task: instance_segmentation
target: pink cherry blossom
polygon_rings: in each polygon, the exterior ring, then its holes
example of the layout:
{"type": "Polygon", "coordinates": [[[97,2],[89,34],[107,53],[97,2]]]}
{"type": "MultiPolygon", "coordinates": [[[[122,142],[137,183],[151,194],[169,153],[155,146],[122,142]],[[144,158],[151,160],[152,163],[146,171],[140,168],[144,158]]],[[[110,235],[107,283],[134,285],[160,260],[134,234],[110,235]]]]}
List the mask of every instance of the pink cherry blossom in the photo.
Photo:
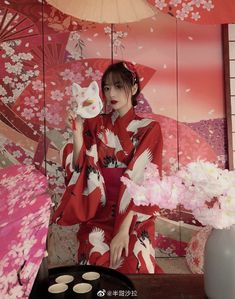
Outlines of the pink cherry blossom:
{"type": "Polygon", "coordinates": [[[32,82],[32,86],[33,90],[39,91],[43,91],[43,82],[41,80],[37,80],[32,82]]]}
{"type": "Polygon", "coordinates": [[[52,100],[61,101],[63,100],[64,93],[59,90],[52,90],[51,93],[51,98],[52,100]]]}
{"type": "Polygon", "coordinates": [[[29,108],[28,110],[28,108],[24,108],[23,112],[21,114],[26,120],[30,120],[35,116],[35,112],[34,114],[33,109],[29,108]]]}
{"type": "Polygon", "coordinates": [[[182,205],[186,209],[191,211],[195,218],[203,225],[207,225],[220,229],[229,227],[235,224],[235,171],[230,171],[226,169],[222,169],[210,162],[198,160],[190,163],[183,167],[174,174],[160,177],[157,166],[151,163],[145,168],[144,177],[142,184],[137,184],[126,177],[122,177],[121,180],[126,186],[136,205],[156,205],[160,208],[169,209],[175,209],[178,205],[182,205]]]}

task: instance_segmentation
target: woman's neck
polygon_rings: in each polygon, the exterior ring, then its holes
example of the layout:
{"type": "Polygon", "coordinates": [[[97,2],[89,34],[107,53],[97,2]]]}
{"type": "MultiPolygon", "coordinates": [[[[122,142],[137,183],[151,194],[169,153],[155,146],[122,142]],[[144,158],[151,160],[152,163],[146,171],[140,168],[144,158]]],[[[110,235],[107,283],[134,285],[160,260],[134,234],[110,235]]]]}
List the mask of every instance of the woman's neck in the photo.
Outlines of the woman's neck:
{"type": "Polygon", "coordinates": [[[128,113],[129,110],[133,108],[132,104],[130,105],[125,105],[127,106],[123,107],[122,108],[117,110],[119,114],[120,117],[122,117],[127,113],[128,113]]]}

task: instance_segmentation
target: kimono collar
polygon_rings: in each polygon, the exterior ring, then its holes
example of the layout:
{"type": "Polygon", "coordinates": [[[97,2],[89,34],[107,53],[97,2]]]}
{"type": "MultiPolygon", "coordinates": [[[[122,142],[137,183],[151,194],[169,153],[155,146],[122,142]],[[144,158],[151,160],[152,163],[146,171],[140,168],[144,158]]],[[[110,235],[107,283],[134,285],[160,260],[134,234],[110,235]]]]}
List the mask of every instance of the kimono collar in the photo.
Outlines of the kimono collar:
{"type": "Polygon", "coordinates": [[[119,123],[123,126],[127,127],[130,122],[134,119],[135,119],[135,115],[136,116],[134,108],[132,108],[134,107],[130,108],[128,112],[124,115],[121,118],[119,115],[117,119],[119,123]]]}

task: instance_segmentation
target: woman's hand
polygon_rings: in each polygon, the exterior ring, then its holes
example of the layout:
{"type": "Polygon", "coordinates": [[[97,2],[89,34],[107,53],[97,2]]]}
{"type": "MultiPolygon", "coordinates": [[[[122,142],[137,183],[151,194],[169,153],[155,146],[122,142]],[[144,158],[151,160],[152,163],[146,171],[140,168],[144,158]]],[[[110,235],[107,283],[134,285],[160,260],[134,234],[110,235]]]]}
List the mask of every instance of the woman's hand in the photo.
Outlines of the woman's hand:
{"type": "Polygon", "coordinates": [[[72,129],[73,135],[73,165],[72,163],[73,168],[75,168],[79,154],[81,150],[83,143],[83,119],[79,116],[72,110],[68,110],[66,119],[66,123],[69,128],[72,129]]]}
{"type": "Polygon", "coordinates": [[[79,129],[80,133],[82,128],[83,123],[83,119],[79,116],[73,111],[72,110],[68,110],[68,111],[66,119],[66,125],[71,129],[74,131],[78,131],[79,129]]]}
{"type": "Polygon", "coordinates": [[[115,267],[120,261],[122,254],[123,250],[125,250],[125,255],[127,258],[128,254],[129,240],[130,236],[129,233],[131,224],[133,219],[134,213],[133,211],[129,211],[129,212],[123,221],[120,227],[118,232],[113,238],[110,244],[110,267],[115,268],[115,267]]]}
{"type": "Polygon", "coordinates": [[[115,235],[110,244],[110,266],[111,268],[115,268],[120,261],[123,251],[124,249],[125,251],[125,256],[128,256],[129,238],[129,233],[125,230],[121,230],[115,235]]]}

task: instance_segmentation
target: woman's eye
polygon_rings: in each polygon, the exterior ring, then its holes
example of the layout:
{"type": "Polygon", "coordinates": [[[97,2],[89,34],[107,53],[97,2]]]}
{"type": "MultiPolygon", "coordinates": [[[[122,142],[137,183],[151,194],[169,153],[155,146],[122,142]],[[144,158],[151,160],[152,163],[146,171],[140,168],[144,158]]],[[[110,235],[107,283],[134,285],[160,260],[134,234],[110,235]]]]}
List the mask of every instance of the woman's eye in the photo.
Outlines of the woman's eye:
{"type": "Polygon", "coordinates": [[[116,90],[117,89],[122,89],[123,88],[123,84],[117,83],[115,85],[116,90]]]}
{"type": "Polygon", "coordinates": [[[104,87],[104,92],[110,91],[108,90],[111,89],[107,86],[104,87]]]}

